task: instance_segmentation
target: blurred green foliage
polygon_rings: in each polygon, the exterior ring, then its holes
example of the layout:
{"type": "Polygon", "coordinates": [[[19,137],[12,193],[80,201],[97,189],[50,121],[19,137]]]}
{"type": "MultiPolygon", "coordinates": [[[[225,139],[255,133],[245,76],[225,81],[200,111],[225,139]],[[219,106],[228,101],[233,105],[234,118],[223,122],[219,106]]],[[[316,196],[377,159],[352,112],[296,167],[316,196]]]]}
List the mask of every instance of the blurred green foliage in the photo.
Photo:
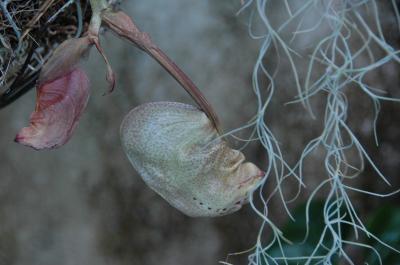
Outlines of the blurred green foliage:
{"type": "MultiPolygon", "coordinates": [[[[308,235],[306,239],[306,205],[301,205],[292,212],[296,219],[294,222],[290,220],[283,226],[282,231],[284,234],[293,244],[284,246],[285,257],[305,257],[310,256],[321,239],[321,235],[325,226],[322,213],[324,205],[323,201],[317,201],[310,204],[309,215],[310,219],[308,235]]],[[[380,208],[369,215],[365,223],[368,230],[374,235],[384,242],[396,249],[400,249],[400,208],[388,205],[380,208]]],[[[400,264],[400,255],[392,250],[384,246],[372,238],[359,234],[359,241],[372,247],[380,254],[382,264],[387,265],[396,265],[400,264]]],[[[370,249],[359,247],[344,248],[350,252],[350,251],[364,261],[362,264],[367,264],[371,265],[380,264],[378,256],[370,249]]],[[[344,239],[349,239],[353,232],[349,226],[342,226],[342,235],[344,239]]],[[[274,246],[268,254],[275,257],[283,256],[278,246],[274,246]]],[[[314,256],[325,255],[327,251],[320,247],[314,256]]],[[[326,235],[322,243],[327,246],[333,241],[326,235]]],[[[290,261],[286,264],[304,264],[305,260],[290,261]]],[[[346,262],[342,263],[339,262],[339,257],[336,256],[332,262],[334,264],[347,264],[346,262]]],[[[264,261],[264,265],[271,264],[276,264],[272,260],[264,261]]],[[[320,260],[315,260],[310,264],[322,264],[320,260]]],[[[283,261],[279,264],[285,264],[283,261]]]]}
{"type": "MultiPolygon", "coordinates": [[[[367,226],[370,232],[379,238],[384,242],[388,244],[396,249],[400,250],[400,208],[387,205],[380,208],[378,210],[371,214],[368,220],[367,226]]],[[[368,244],[372,246],[380,253],[383,264],[391,265],[395,265],[400,264],[400,254],[396,253],[393,251],[383,246],[377,242],[370,238],[367,241],[368,244]]],[[[372,265],[375,264],[380,264],[377,256],[370,251],[365,253],[367,263],[372,265]]]]}

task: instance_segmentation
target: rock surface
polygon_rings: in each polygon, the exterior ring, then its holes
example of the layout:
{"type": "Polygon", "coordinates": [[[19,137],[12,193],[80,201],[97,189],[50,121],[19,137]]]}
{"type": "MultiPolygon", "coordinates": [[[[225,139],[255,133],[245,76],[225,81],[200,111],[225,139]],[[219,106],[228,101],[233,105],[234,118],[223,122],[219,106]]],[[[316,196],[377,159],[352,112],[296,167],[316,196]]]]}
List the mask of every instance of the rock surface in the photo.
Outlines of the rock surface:
{"type": "MultiPolygon", "coordinates": [[[[175,101],[193,104],[188,96],[154,61],[106,32],[102,42],[117,76],[117,87],[111,95],[102,96],[107,87],[104,78],[104,65],[101,57],[93,52],[86,66],[90,73],[92,95],[85,113],[70,142],[61,149],[47,152],[37,152],[12,142],[17,130],[26,124],[28,115],[34,107],[35,96],[33,91],[0,112],[1,133],[0,140],[0,265],[66,265],[85,264],[142,265],[213,264],[225,259],[227,253],[241,251],[253,246],[260,221],[248,206],[230,216],[213,219],[193,219],[185,216],[170,206],[145,185],[139,176],[135,173],[123,152],[119,138],[119,127],[124,116],[135,106],[152,101],[175,101]]],[[[178,63],[204,92],[219,113],[224,129],[228,130],[241,126],[255,114],[257,105],[251,86],[251,74],[258,51],[258,42],[250,39],[247,33],[247,17],[234,17],[241,1],[126,0],[122,6],[168,55],[178,63]]],[[[370,100],[358,92],[351,92],[348,99],[352,102],[349,119],[373,158],[390,178],[394,188],[399,186],[400,149],[398,143],[400,135],[399,118],[399,105],[383,103],[378,130],[381,145],[379,149],[374,146],[371,123],[373,116],[370,100]]],[[[288,63],[282,59],[281,64],[282,73],[276,84],[278,88],[266,119],[280,142],[289,163],[295,162],[307,142],[318,135],[322,124],[311,119],[300,105],[282,105],[296,95],[288,63]]],[[[383,71],[369,77],[372,82],[388,89],[392,96],[399,96],[399,67],[389,63],[383,71]]],[[[321,153],[315,152],[308,160],[305,169],[310,188],[325,175],[321,161],[321,153]]],[[[253,143],[245,151],[246,157],[261,167],[265,166],[265,155],[259,145],[253,143]]],[[[368,167],[358,185],[384,191],[386,186],[377,184],[375,175],[368,167]]],[[[282,223],[288,217],[282,213],[280,201],[270,201],[270,215],[282,223]]],[[[376,201],[359,200],[358,206],[361,211],[376,206],[376,201]]],[[[313,39],[305,39],[295,44],[301,53],[309,53],[307,43],[313,39]]],[[[324,101],[315,101],[314,106],[319,119],[323,116],[324,101]]],[[[388,32],[394,24],[388,15],[385,21],[388,32]]],[[[246,264],[246,256],[242,256],[235,264],[246,264]]],[[[278,60],[275,55],[268,58],[273,63],[278,60]]],[[[398,36],[391,36],[392,43],[398,41],[398,36]]]]}

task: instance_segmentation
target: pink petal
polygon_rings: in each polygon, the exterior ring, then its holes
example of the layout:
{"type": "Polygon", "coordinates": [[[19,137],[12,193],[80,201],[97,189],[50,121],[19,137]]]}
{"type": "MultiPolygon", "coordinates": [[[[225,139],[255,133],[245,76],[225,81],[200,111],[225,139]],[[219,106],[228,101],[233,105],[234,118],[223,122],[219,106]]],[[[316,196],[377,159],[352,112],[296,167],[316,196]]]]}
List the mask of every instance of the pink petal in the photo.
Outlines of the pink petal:
{"type": "Polygon", "coordinates": [[[15,138],[16,142],[29,146],[37,150],[55,148],[62,146],[70,139],[81,115],[87,104],[89,97],[89,81],[86,73],[79,69],[75,69],[70,72],[50,82],[40,85],[37,90],[37,100],[36,107],[30,118],[30,126],[22,129],[15,138]]]}
{"type": "Polygon", "coordinates": [[[62,76],[76,68],[76,66],[84,56],[84,55],[88,53],[92,44],[92,42],[90,38],[86,36],[86,37],[68,39],[61,43],[55,50],[52,55],[49,59],[44,65],[41,70],[39,78],[39,84],[48,83],[62,77],[62,76]]]}

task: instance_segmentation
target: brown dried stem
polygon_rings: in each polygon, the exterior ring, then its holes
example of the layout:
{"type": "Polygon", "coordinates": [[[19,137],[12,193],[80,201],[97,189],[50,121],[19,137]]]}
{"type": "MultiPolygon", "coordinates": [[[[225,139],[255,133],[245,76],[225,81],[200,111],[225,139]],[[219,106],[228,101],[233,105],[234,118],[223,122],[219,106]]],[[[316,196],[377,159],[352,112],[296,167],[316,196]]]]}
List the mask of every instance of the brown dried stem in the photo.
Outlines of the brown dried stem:
{"type": "Polygon", "coordinates": [[[200,90],[184,72],[158,47],[151,40],[150,36],[146,33],[139,30],[128,15],[120,11],[118,12],[114,12],[109,10],[105,10],[102,15],[102,21],[112,30],[120,36],[128,40],[153,58],[180,84],[211,120],[218,132],[220,132],[218,117],[208,101],[200,90]]]}
{"type": "Polygon", "coordinates": [[[27,28],[24,32],[21,37],[21,42],[25,37],[29,32],[30,32],[32,28],[36,23],[36,22],[40,20],[40,19],[52,5],[55,0],[46,0],[41,6],[37,12],[37,13],[33,18],[32,20],[28,22],[27,27],[27,28]]]}

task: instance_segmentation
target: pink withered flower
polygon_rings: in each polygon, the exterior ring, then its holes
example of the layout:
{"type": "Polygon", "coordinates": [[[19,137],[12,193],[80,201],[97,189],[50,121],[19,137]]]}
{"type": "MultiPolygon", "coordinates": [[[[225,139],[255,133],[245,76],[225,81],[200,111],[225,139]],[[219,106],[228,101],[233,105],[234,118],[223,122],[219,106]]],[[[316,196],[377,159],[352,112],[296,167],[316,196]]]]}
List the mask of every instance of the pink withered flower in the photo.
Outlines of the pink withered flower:
{"type": "Polygon", "coordinates": [[[107,65],[107,74],[106,78],[110,86],[109,91],[112,91],[115,85],[115,77],[110,65],[100,45],[98,35],[98,30],[91,27],[85,37],[69,39],[60,44],[55,50],[50,58],[42,68],[37,85],[37,91],[36,106],[34,112],[31,114],[29,127],[23,128],[16,136],[15,141],[22,144],[33,148],[37,150],[57,148],[63,145],[70,139],[87,104],[89,97],[89,81],[86,73],[78,66],[80,61],[94,44],[104,59],[107,65]]]}
{"type": "Polygon", "coordinates": [[[89,97],[89,81],[85,72],[78,68],[76,68],[58,78],[53,81],[44,84],[38,87],[37,92],[37,101],[35,109],[30,118],[30,126],[22,129],[15,138],[16,142],[29,146],[35,149],[56,148],[66,143],[71,137],[81,115],[87,104],[89,97]]]}
{"type": "Polygon", "coordinates": [[[107,66],[107,72],[106,79],[110,86],[109,91],[113,91],[115,84],[115,77],[112,69],[99,42],[99,30],[102,23],[118,35],[132,43],[155,59],[184,88],[210,119],[214,126],[218,131],[218,118],[201,92],[184,72],[160,49],[152,41],[148,34],[139,30],[127,14],[120,12],[114,12],[106,7],[95,11],[89,29],[84,37],[66,40],[56,49],[51,57],[41,70],[37,86],[37,98],[36,107],[31,117],[29,127],[23,128],[15,138],[16,142],[26,145],[38,150],[56,148],[62,146],[70,139],[85,108],[89,97],[89,83],[86,73],[78,67],[80,61],[90,49],[94,45],[102,56],[107,66]]]}

